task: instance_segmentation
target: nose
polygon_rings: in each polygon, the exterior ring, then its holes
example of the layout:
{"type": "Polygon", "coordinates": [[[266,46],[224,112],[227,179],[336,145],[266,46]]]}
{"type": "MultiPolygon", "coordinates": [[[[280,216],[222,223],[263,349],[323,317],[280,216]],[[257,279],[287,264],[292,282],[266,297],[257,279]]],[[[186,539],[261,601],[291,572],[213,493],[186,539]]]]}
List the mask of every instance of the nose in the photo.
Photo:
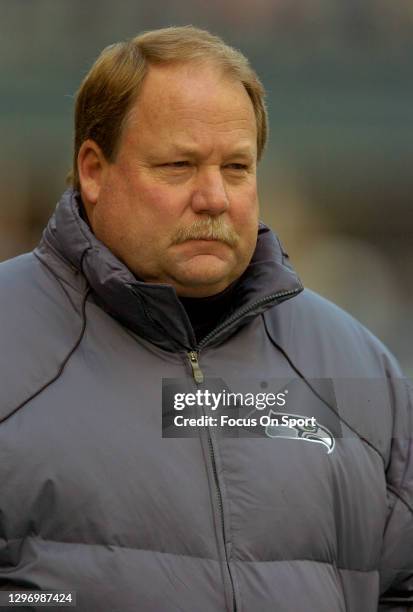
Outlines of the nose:
{"type": "Polygon", "coordinates": [[[196,184],[192,193],[191,204],[193,211],[199,214],[206,213],[210,215],[220,215],[228,209],[229,205],[229,201],[224,182],[220,169],[209,169],[202,172],[199,171],[196,184]]]}

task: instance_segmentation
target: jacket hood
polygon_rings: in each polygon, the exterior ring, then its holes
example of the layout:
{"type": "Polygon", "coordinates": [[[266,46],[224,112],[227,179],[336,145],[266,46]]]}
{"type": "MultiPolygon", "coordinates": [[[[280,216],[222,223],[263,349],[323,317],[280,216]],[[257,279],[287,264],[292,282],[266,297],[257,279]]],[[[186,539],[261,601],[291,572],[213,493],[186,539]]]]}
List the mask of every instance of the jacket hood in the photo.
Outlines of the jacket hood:
{"type": "Polygon", "coordinates": [[[98,240],[80,214],[81,199],[79,192],[69,188],[64,193],[43,234],[37,253],[41,257],[47,257],[49,263],[57,254],[84,275],[93,293],[96,302],[110,314],[141,336],[166,350],[197,350],[203,346],[219,343],[237,328],[270,307],[299,293],[304,288],[288,261],[288,257],[274,233],[261,222],[259,226],[256,249],[249,265],[237,283],[232,307],[223,323],[198,344],[188,316],[172,285],[146,283],[138,280],[122,261],[117,258],[103,243],[98,240]]]}

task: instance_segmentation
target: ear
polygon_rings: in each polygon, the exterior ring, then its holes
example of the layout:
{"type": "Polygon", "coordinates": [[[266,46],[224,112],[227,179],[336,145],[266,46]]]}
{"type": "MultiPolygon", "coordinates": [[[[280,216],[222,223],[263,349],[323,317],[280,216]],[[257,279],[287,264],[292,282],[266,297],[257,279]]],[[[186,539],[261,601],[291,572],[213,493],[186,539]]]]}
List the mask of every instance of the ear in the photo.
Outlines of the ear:
{"type": "Polygon", "coordinates": [[[78,155],[77,162],[82,198],[86,206],[93,205],[97,203],[100,191],[108,164],[100,147],[93,140],[89,139],[82,143],[78,155]]]}

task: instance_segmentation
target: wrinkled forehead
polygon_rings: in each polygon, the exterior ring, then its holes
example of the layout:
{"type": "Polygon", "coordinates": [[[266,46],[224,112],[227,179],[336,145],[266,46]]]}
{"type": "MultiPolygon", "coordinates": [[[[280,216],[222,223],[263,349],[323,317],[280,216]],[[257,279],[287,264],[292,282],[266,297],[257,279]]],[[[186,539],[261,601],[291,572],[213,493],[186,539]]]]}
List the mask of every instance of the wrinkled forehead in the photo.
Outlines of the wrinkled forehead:
{"type": "Polygon", "coordinates": [[[180,139],[192,134],[194,138],[219,137],[230,137],[256,141],[256,121],[254,109],[251,100],[242,83],[237,79],[211,63],[193,63],[150,66],[138,96],[131,107],[125,128],[124,135],[126,139],[140,138],[145,140],[151,135],[166,139],[179,135],[180,139]]]}

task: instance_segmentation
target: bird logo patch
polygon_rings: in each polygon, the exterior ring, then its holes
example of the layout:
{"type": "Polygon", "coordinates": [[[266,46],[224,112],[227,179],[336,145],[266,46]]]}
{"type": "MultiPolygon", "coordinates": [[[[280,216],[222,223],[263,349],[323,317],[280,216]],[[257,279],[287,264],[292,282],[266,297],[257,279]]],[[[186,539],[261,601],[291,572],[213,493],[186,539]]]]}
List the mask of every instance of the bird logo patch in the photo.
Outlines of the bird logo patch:
{"type": "Polygon", "coordinates": [[[268,423],[265,428],[265,435],[271,438],[282,438],[300,440],[310,443],[321,444],[326,448],[328,454],[333,452],[335,445],[335,440],[333,435],[329,429],[318,422],[314,417],[309,420],[309,417],[295,414],[276,412],[270,409],[268,423]]]}

